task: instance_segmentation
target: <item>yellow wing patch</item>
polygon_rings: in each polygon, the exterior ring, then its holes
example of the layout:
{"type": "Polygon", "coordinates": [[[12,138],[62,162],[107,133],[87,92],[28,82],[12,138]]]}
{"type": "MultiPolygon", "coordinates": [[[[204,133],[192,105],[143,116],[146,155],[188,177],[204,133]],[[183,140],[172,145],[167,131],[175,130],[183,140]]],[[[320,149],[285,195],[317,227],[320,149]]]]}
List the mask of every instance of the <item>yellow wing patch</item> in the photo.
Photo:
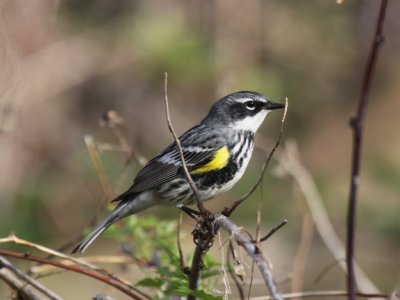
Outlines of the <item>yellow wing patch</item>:
{"type": "Polygon", "coordinates": [[[230,155],[229,151],[226,145],[216,151],[211,161],[204,165],[192,171],[195,174],[219,170],[225,167],[228,163],[230,155]]]}

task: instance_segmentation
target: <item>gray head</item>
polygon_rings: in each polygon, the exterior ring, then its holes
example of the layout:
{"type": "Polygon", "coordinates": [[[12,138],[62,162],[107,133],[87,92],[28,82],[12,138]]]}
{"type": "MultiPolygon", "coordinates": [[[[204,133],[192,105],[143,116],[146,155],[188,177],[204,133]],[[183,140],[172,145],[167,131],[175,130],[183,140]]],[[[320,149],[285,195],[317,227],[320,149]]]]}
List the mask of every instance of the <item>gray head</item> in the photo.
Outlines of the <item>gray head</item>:
{"type": "Polygon", "coordinates": [[[239,130],[248,130],[254,132],[256,132],[268,113],[272,110],[284,108],[285,104],[275,103],[268,98],[260,93],[248,91],[241,91],[239,92],[233,93],[222,98],[213,105],[205,120],[214,124],[221,124],[232,127],[239,130]]]}

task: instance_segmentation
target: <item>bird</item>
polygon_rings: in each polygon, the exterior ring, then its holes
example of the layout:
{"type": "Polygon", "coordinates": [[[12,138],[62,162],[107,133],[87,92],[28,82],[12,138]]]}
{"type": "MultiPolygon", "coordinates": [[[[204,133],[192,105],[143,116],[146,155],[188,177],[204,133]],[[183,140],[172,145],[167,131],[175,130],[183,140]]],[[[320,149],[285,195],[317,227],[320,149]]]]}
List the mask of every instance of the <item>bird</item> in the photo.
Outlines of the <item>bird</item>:
{"type": "MultiPolygon", "coordinates": [[[[253,152],[255,134],[266,117],[272,110],[285,108],[284,104],[273,102],[267,97],[257,92],[249,91],[240,91],[228,95],[214,103],[206,116],[196,125],[181,135],[179,139],[185,163],[202,202],[211,199],[232,188],[244,174],[253,152]]],[[[117,221],[130,215],[138,213],[150,207],[157,205],[174,206],[178,207],[194,204],[196,200],[194,193],[186,178],[178,146],[175,141],[147,163],[137,174],[131,187],[113,200],[117,205],[101,223],[96,227],[73,249],[72,253],[83,253],[100,234],[117,221]]]]}

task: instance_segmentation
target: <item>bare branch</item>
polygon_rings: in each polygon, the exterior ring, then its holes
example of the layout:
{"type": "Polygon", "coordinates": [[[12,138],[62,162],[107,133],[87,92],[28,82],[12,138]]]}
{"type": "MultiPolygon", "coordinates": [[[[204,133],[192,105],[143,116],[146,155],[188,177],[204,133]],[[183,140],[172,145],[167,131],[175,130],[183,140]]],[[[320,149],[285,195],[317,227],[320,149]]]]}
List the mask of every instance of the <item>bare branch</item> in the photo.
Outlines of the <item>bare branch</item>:
{"type": "MultiPolygon", "coordinates": [[[[203,258],[206,252],[200,245],[196,245],[195,251],[193,256],[192,263],[190,268],[189,277],[189,288],[193,290],[197,290],[198,288],[200,277],[201,271],[203,267],[203,258]]],[[[189,295],[187,300],[191,300],[196,299],[196,297],[189,295]]]]}
{"type": "Polygon", "coordinates": [[[136,149],[129,143],[127,138],[122,129],[124,122],[123,118],[114,110],[109,110],[104,112],[100,121],[100,125],[109,128],[117,139],[118,144],[104,143],[97,143],[97,148],[99,152],[104,151],[109,151],[124,152],[129,154],[126,166],[132,158],[134,158],[138,161],[141,166],[143,166],[147,163],[147,159],[136,149]]]}
{"type": "Polygon", "coordinates": [[[185,274],[189,273],[189,269],[185,262],[185,260],[184,256],[180,239],[180,235],[182,222],[182,212],[180,209],[179,213],[179,217],[177,229],[177,243],[181,269],[185,274]]]}
{"type": "MultiPolygon", "coordinates": [[[[164,95],[166,114],[168,127],[177,145],[185,176],[193,192],[193,194],[197,202],[197,206],[200,212],[200,218],[197,219],[196,227],[192,232],[196,246],[189,273],[189,288],[195,291],[198,287],[201,271],[203,267],[203,257],[212,245],[215,237],[216,231],[212,228],[209,225],[213,219],[213,215],[206,210],[202,202],[197,188],[191,177],[186,164],[183,153],[180,141],[173,128],[170,118],[168,100],[168,74],[166,72],[164,86],[165,97],[164,95]]],[[[196,297],[189,295],[188,300],[196,299],[196,297]]]]}
{"type": "MultiPolygon", "coordinates": [[[[306,298],[317,298],[327,297],[325,298],[332,297],[341,297],[346,296],[349,294],[345,291],[308,291],[310,292],[304,291],[306,292],[302,292],[292,293],[282,294],[283,299],[306,298]]],[[[389,295],[382,294],[364,293],[358,292],[355,294],[359,297],[366,298],[379,298],[388,299],[389,295]]],[[[253,297],[249,299],[251,300],[273,300],[273,298],[269,296],[262,296],[260,297],[253,297]]]]}
{"type": "Polygon", "coordinates": [[[353,142],[352,157],[351,176],[349,196],[347,216],[347,228],[346,259],[348,271],[347,281],[348,299],[352,300],[356,299],[355,273],[354,266],[355,230],[356,222],[357,193],[360,179],[361,157],[361,152],[363,137],[364,120],[365,120],[371,85],[380,47],[384,39],[383,34],[383,28],[387,4],[387,0],[381,0],[381,4],[374,38],[371,47],[365,70],[364,75],[360,99],[358,105],[357,115],[351,119],[350,124],[353,130],[353,142]]]}
{"type": "Polygon", "coordinates": [[[270,232],[263,237],[258,240],[260,241],[254,240],[251,242],[258,243],[268,240],[266,239],[268,239],[280,229],[288,223],[289,222],[285,219],[279,224],[275,227],[270,230],[270,232]]]}
{"type": "MultiPolygon", "coordinates": [[[[197,219],[196,226],[192,233],[194,242],[196,246],[193,257],[189,274],[189,288],[195,291],[198,287],[201,273],[204,264],[203,261],[204,256],[209,250],[213,244],[216,234],[218,230],[218,226],[213,226],[214,215],[210,213],[206,213],[206,214],[197,219]]],[[[197,298],[192,295],[188,295],[188,300],[193,300],[197,298]]]]}
{"type": "MultiPolygon", "coordinates": [[[[264,181],[261,181],[260,186],[260,193],[258,203],[256,218],[257,222],[256,229],[256,235],[255,240],[253,240],[258,246],[260,245],[261,231],[261,214],[264,197],[264,184],[263,186],[264,181]]],[[[253,259],[251,267],[250,281],[248,289],[248,296],[246,297],[250,298],[252,290],[254,277],[254,267],[255,263],[253,259]]]]}
{"type": "Polygon", "coordinates": [[[5,268],[1,268],[3,269],[0,269],[0,279],[1,279],[7,283],[13,290],[17,291],[20,296],[23,296],[23,299],[38,300],[43,300],[43,296],[35,289],[31,286],[27,285],[26,281],[25,281],[21,279],[15,274],[11,271],[5,268]]]}
{"type": "Polygon", "coordinates": [[[203,214],[206,212],[197,188],[192,179],[187,167],[183,153],[180,141],[178,137],[173,128],[170,118],[169,108],[168,101],[168,88],[167,90],[168,84],[168,75],[165,71],[165,80],[164,89],[165,95],[164,95],[166,114],[167,119],[168,127],[170,131],[173,136],[178,148],[181,161],[185,176],[192,190],[196,200],[199,211],[203,214]]]}
{"type": "Polygon", "coordinates": [[[18,238],[15,234],[11,233],[7,238],[0,238],[0,243],[13,243],[30,247],[38,250],[47,254],[69,260],[73,262],[78,265],[84,266],[88,268],[96,270],[100,270],[100,268],[94,265],[88,263],[81,259],[76,258],[46,247],[38,244],[36,244],[26,240],[18,238]]]}
{"type": "Polygon", "coordinates": [[[111,192],[112,190],[109,181],[102,165],[101,160],[99,156],[98,150],[96,149],[96,145],[94,140],[92,136],[88,135],[87,134],[84,138],[85,143],[97,175],[101,184],[101,186],[103,190],[104,195],[106,196],[106,200],[110,200],[111,196],[111,192]]]}
{"type": "Polygon", "coordinates": [[[5,281],[14,289],[20,294],[24,294],[27,299],[43,299],[43,296],[37,295],[35,289],[39,291],[50,299],[55,300],[62,300],[62,298],[44,286],[40,283],[13,266],[8,260],[0,256],[0,277],[5,281]],[[25,285],[28,283],[30,285],[25,285]]]}
{"type": "Polygon", "coordinates": [[[219,226],[229,233],[238,243],[238,244],[242,246],[255,262],[258,267],[266,285],[271,295],[273,300],[279,300],[283,299],[273,279],[272,274],[270,268],[266,259],[262,253],[259,247],[253,243],[247,234],[243,234],[242,230],[236,225],[229,220],[226,216],[218,213],[215,217],[215,224],[219,226]]]}
{"type": "MultiPolygon", "coordinates": [[[[344,271],[346,272],[346,265],[343,259],[345,256],[345,249],[340,239],[336,233],[323,204],[322,197],[316,185],[314,180],[309,172],[301,163],[297,146],[294,141],[288,142],[285,145],[283,154],[276,156],[279,162],[279,167],[281,167],[295,179],[300,188],[319,234],[329,251],[334,257],[344,271]]],[[[357,264],[356,268],[357,274],[357,282],[361,290],[370,293],[379,293],[379,291],[373,283],[366,275],[361,268],[357,264]]]]}
{"type": "Polygon", "coordinates": [[[243,279],[242,274],[238,274],[237,269],[237,268],[241,268],[239,269],[242,270],[242,266],[237,256],[231,240],[229,240],[229,249],[227,255],[227,259],[228,265],[231,265],[231,256],[233,260],[233,268],[229,268],[229,272],[237,288],[240,300],[244,300],[245,299],[242,285],[243,279]]]}
{"type": "Polygon", "coordinates": [[[225,215],[230,216],[236,208],[254,192],[262,181],[266,170],[273,155],[280,143],[282,135],[283,135],[284,125],[287,113],[288,107],[288,98],[286,98],[285,101],[285,107],[283,115],[281,122],[281,126],[279,135],[277,140],[276,143],[271,151],[268,156],[267,156],[260,175],[254,186],[244,195],[239,199],[234,202],[233,205],[224,212],[225,215]]]}
{"type": "MultiPolygon", "coordinates": [[[[84,261],[87,263],[95,263],[108,264],[123,265],[134,264],[140,266],[148,266],[150,262],[146,260],[140,261],[132,256],[122,255],[118,256],[90,256],[84,257],[84,261]]],[[[52,272],[57,268],[52,266],[46,265],[38,265],[36,266],[32,266],[29,270],[30,274],[40,275],[52,272]]],[[[76,264],[70,260],[63,259],[58,262],[68,265],[76,264]]]]}
{"type": "Polygon", "coordinates": [[[74,266],[66,265],[56,261],[48,259],[42,258],[26,253],[19,253],[11,251],[4,250],[0,250],[0,255],[25,260],[33,261],[38,263],[51,265],[59,268],[79,273],[103,282],[111,286],[112,286],[133,299],[141,300],[146,299],[152,299],[144,294],[142,292],[131,286],[128,286],[122,283],[113,276],[103,274],[93,270],[89,269],[82,268],[78,266],[74,266]]]}
{"type": "Polygon", "coordinates": [[[303,222],[301,232],[301,236],[294,260],[293,261],[292,270],[291,291],[295,292],[303,290],[303,284],[305,276],[306,263],[309,255],[312,244],[312,241],[314,233],[314,229],[315,225],[309,212],[307,211],[303,217],[303,222]]]}

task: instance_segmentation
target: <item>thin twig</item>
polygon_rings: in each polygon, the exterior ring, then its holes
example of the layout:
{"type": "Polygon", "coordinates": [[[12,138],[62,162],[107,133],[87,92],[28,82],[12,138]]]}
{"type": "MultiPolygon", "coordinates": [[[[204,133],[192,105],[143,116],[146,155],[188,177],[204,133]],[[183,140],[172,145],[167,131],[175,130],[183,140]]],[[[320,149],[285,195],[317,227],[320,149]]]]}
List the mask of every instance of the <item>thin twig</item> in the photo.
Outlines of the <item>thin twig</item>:
{"type": "Polygon", "coordinates": [[[303,288],[303,284],[305,276],[305,272],[307,259],[309,255],[313,237],[314,231],[314,223],[311,216],[309,212],[304,213],[300,242],[297,248],[296,254],[293,263],[292,270],[291,291],[294,292],[301,291],[303,288]]]}
{"type": "MultiPolygon", "coordinates": [[[[323,278],[329,272],[336,266],[340,263],[338,261],[334,260],[323,268],[317,275],[314,280],[314,284],[316,285],[320,284],[319,283],[323,278]]],[[[343,257],[344,258],[340,261],[344,261],[345,263],[345,258],[343,257]]]]}
{"type": "Polygon", "coordinates": [[[255,239],[258,246],[259,245],[261,237],[261,215],[264,199],[264,185],[262,180],[259,186],[260,186],[260,195],[257,208],[256,221],[257,219],[256,226],[256,235],[255,239]]]}
{"type": "Polygon", "coordinates": [[[262,253],[259,247],[253,243],[246,233],[245,235],[242,230],[236,225],[229,220],[226,216],[218,213],[215,217],[215,223],[226,231],[237,241],[240,246],[242,246],[255,262],[258,267],[266,285],[271,295],[274,300],[279,300],[283,299],[275,283],[268,263],[266,259],[262,253]]]}
{"type": "MultiPolygon", "coordinates": [[[[168,74],[165,73],[164,91],[165,95],[164,96],[166,112],[166,116],[169,130],[173,136],[178,148],[183,170],[186,178],[192,190],[194,196],[197,202],[197,206],[200,212],[200,217],[197,221],[196,228],[192,234],[193,234],[196,246],[189,272],[189,288],[193,290],[197,290],[199,283],[201,271],[203,267],[203,258],[205,254],[211,247],[215,237],[216,231],[208,225],[212,222],[209,221],[213,219],[213,215],[206,210],[201,200],[200,195],[196,186],[192,179],[187,167],[183,153],[182,147],[179,139],[173,128],[170,118],[168,100],[168,74]]],[[[194,295],[189,295],[187,300],[192,300],[196,298],[194,295]]]]}
{"type": "MultiPolygon", "coordinates": [[[[290,293],[282,294],[282,298],[284,299],[305,298],[312,298],[319,297],[317,298],[328,297],[344,297],[349,295],[346,291],[304,291],[306,292],[302,292],[290,293]]],[[[366,298],[379,298],[388,299],[390,295],[375,293],[364,293],[358,292],[355,294],[359,297],[366,298]]],[[[253,297],[249,299],[251,300],[273,300],[273,298],[269,296],[262,296],[260,297],[253,297]]]]}
{"type": "Polygon", "coordinates": [[[284,125],[288,108],[288,98],[286,98],[285,101],[285,107],[283,115],[281,122],[281,126],[278,138],[273,148],[270,152],[265,161],[260,175],[258,179],[252,188],[244,195],[239,199],[234,202],[233,205],[224,212],[225,215],[230,216],[236,208],[254,192],[262,181],[267,168],[271,159],[273,155],[280,143],[282,135],[283,135],[284,125]]]}
{"type": "Polygon", "coordinates": [[[222,282],[224,286],[223,300],[224,299],[228,299],[228,295],[232,295],[232,291],[230,286],[226,268],[225,255],[224,256],[225,251],[224,247],[225,241],[224,244],[221,240],[221,233],[222,232],[218,231],[218,237],[220,256],[221,257],[220,264],[220,274],[222,278],[222,282]]]}
{"type": "MultiPolygon", "coordinates": [[[[271,237],[273,235],[280,229],[288,223],[289,222],[285,219],[279,224],[270,230],[270,232],[265,235],[265,236],[260,239],[258,243],[264,242],[265,241],[271,237]]],[[[253,240],[253,242],[257,242],[257,240],[253,240]]]]}
{"type": "MultiPolygon", "coordinates": [[[[5,243],[10,242],[21,245],[27,246],[38,250],[44,253],[67,260],[78,265],[79,266],[87,268],[91,270],[99,272],[106,276],[112,277],[114,281],[118,282],[123,285],[127,286],[128,288],[132,288],[132,285],[127,281],[117,277],[106,270],[99,267],[90,263],[83,259],[74,258],[73,256],[67,255],[50,248],[19,238],[13,234],[11,234],[6,238],[1,238],[0,243],[5,243]]],[[[70,265],[70,263],[66,263],[66,265],[70,265]]],[[[50,263],[46,265],[51,265],[50,263]]],[[[138,264],[138,261],[135,262],[138,264]]]]}
{"type": "Polygon", "coordinates": [[[106,196],[106,200],[109,200],[111,197],[111,190],[112,190],[108,179],[101,162],[95,142],[92,136],[88,135],[87,134],[84,138],[84,139],[89,155],[91,159],[97,175],[101,184],[101,186],[103,190],[104,195],[106,196]]]}
{"type": "Polygon", "coordinates": [[[22,239],[18,237],[13,233],[11,233],[8,237],[4,238],[0,238],[0,244],[3,243],[13,243],[30,247],[38,250],[47,254],[61,258],[66,259],[78,265],[86,267],[91,269],[98,270],[102,269],[81,259],[75,258],[71,256],[65,254],[39,244],[36,244],[32,242],[22,239]]]}
{"type": "MultiPolygon", "coordinates": [[[[244,293],[243,289],[242,284],[237,273],[237,266],[240,265],[240,262],[236,255],[235,250],[233,246],[233,244],[231,240],[229,240],[229,249],[227,253],[227,262],[229,267],[231,264],[231,256],[233,260],[233,268],[228,269],[238,291],[239,297],[242,300],[244,300],[244,293]]],[[[243,281],[243,278],[240,279],[243,281]]]]}
{"type": "MultiPolygon", "coordinates": [[[[94,263],[109,264],[122,265],[135,264],[141,266],[148,266],[150,262],[146,261],[142,261],[138,262],[138,260],[131,256],[121,255],[119,256],[100,256],[84,257],[84,261],[87,263],[94,263]]],[[[36,275],[50,272],[54,271],[55,267],[47,265],[37,265],[39,266],[34,266],[29,269],[30,273],[36,275]]],[[[75,263],[69,260],[61,260],[58,262],[68,265],[72,265],[75,263]]]]}
{"type": "Polygon", "coordinates": [[[357,115],[351,119],[350,124],[353,130],[353,140],[352,157],[351,176],[348,207],[347,216],[347,230],[346,257],[348,272],[347,281],[348,299],[352,300],[356,299],[355,273],[354,268],[354,259],[356,215],[357,199],[357,195],[360,179],[361,157],[364,123],[366,115],[370,90],[380,47],[384,39],[383,34],[383,28],[387,4],[387,0],[381,0],[379,15],[376,27],[375,35],[372,43],[364,74],[363,82],[361,90],[361,94],[358,106],[357,115]]]}
{"type": "Polygon", "coordinates": [[[26,253],[19,253],[11,251],[4,250],[0,250],[0,255],[25,260],[33,261],[38,263],[51,265],[60,268],[79,273],[103,282],[119,290],[123,293],[129,296],[133,299],[139,299],[137,300],[148,299],[152,299],[145,295],[140,291],[133,287],[129,287],[119,281],[115,280],[113,276],[103,274],[93,270],[89,269],[85,269],[78,266],[72,266],[61,263],[53,260],[42,258],[26,253]]]}
{"type": "Polygon", "coordinates": [[[13,272],[6,268],[0,268],[0,279],[7,283],[14,292],[14,295],[9,299],[13,298],[35,300],[43,300],[43,295],[38,291],[30,285],[27,284],[26,281],[20,278],[13,272]]]}
{"type": "Polygon", "coordinates": [[[179,210],[179,216],[177,228],[177,243],[179,256],[180,262],[180,267],[183,272],[187,274],[189,271],[189,269],[187,265],[186,264],[184,256],[180,239],[180,235],[182,222],[182,212],[183,211],[179,210]]]}
{"type": "Polygon", "coordinates": [[[11,275],[7,272],[2,272],[0,276],[3,280],[7,280],[7,282],[14,282],[13,287],[19,291],[17,292],[21,292],[21,291],[27,282],[31,286],[45,295],[50,299],[55,300],[62,300],[62,298],[44,286],[43,285],[12,265],[8,260],[0,256],[0,272],[6,269],[13,273],[10,277],[6,275],[11,275]],[[20,281],[12,281],[10,278],[15,276],[19,278],[26,282],[24,282],[21,287],[17,287],[15,283],[20,281]],[[8,280],[5,278],[8,277],[8,280]]]}
{"type": "MultiPolygon", "coordinates": [[[[346,272],[346,263],[342,260],[345,256],[345,248],[335,231],[323,203],[322,197],[311,174],[302,164],[300,160],[298,147],[294,141],[286,141],[283,154],[275,155],[279,162],[279,167],[282,168],[292,176],[299,186],[303,195],[318,232],[321,238],[330,252],[343,270],[346,272]]],[[[356,276],[357,283],[361,290],[370,293],[380,293],[377,288],[358,265],[356,265],[357,277],[356,276]]]]}
{"type": "Polygon", "coordinates": [[[169,130],[173,136],[178,148],[180,157],[182,163],[182,167],[184,171],[185,176],[191,188],[195,198],[196,199],[199,210],[203,215],[206,211],[202,202],[201,203],[201,198],[197,188],[195,184],[192,179],[187,167],[183,153],[183,152],[180,141],[178,137],[173,128],[170,117],[168,99],[168,75],[166,71],[165,73],[164,90],[164,95],[166,114],[167,121],[169,130]]]}
{"type": "MultiPolygon", "coordinates": [[[[255,240],[252,241],[258,245],[256,246],[260,246],[261,232],[261,214],[264,197],[264,187],[263,182],[265,181],[261,181],[260,186],[260,195],[258,203],[256,219],[257,219],[256,232],[256,236],[255,240]]],[[[250,298],[253,284],[254,276],[254,267],[255,263],[253,259],[251,267],[250,281],[248,291],[247,298],[250,298]]]]}
{"type": "Polygon", "coordinates": [[[103,126],[108,127],[112,132],[118,141],[118,145],[113,144],[109,143],[97,143],[97,148],[100,152],[103,151],[110,151],[125,152],[129,154],[128,163],[134,156],[142,167],[147,163],[147,159],[129,143],[127,138],[122,129],[124,122],[123,118],[114,110],[109,110],[104,113],[100,121],[100,125],[103,126]]]}
{"type": "Polygon", "coordinates": [[[252,289],[254,281],[254,274],[255,264],[254,260],[252,260],[251,269],[250,280],[248,289],[247,294],[247,299],[250,299],[252,289]]]}

